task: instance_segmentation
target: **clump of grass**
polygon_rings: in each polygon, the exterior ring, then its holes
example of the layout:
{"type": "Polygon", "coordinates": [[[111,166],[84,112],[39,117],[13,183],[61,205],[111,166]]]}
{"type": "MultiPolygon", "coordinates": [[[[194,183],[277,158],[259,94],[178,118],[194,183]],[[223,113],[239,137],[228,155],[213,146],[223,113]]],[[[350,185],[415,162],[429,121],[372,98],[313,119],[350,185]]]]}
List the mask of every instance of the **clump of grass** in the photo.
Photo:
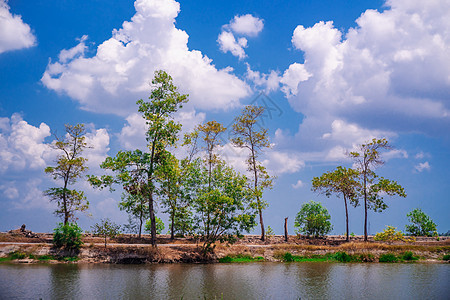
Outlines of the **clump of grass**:
{"type": "Polygon", "coordinates": [[[407,251],[403,253],[401,257],[404,261],[414,261],[420,259],[417,257],[415,257],[411,251],[407,251]]]}
{"type": "Polygon", "coordinates": [[[358,260],[360,262],[374,262],[375,260],[375,256],[373,254],[369,253],[364,253],[359,255],[358,260]]]}
{"type": "Polygon", "coordinates": [[[12,252],[9,255],[12,260],[21,259],[25,259],[27,256],[27,254],[22,252],[16,251],[12,252]]]}
{"type": "Polygon", "coordinates": [[[50,255],[40,255],[42,256],[38,256],[37,259],[40,261],[44,261],[53,260],[57,259],[54,256],[50,255]]]}
{"type": "Polygon", "coordinates": [[[443,256],[443,260],[446,261],[450,261],[450,254],[446,254],[443,256]]]}
{"type": "Polygon", "coordinates": [[[391,253],[387,253],[385,254],[381,254],[379,258],[379,262],[392,263],[397,262],[398,260],[397,256],[395,254],[391,253]]]}
{"type": "Polygon", "coordinates": [[[222,263],[236,263],[249,262],[253,262],[264,261],[264,258],[260,256],[256,256],[254,257],[248,254],[239,254],[235,255],[228,255],[219,259],[219,262],[222,263]]]}
{"type": "Polygon", "coordinates": [[[75,262],[79,260],[79,258],[75,256],[66,256],[58,258],[59,261],[68,262],[75,262]]]}

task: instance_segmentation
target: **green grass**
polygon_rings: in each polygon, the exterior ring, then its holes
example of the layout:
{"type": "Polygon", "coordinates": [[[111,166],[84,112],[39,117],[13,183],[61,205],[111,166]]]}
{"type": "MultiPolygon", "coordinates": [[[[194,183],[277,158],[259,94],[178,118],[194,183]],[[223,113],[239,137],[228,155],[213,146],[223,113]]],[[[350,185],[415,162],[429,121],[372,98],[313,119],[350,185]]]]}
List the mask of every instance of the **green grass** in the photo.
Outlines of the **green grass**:
{"type": "Polygon", "coordinates": [[[340,251],[335,253],[328,253],[324,255],[311,255],[305,256],[293,255],[288,252],[285,253],[279,257],[282,261],[287,262],[340,262],[344,263],[355,262],[372,262],[376,260],[372,254],[364,254],[356,255],[358,254],[352,255],[347,253],[343,251],[340,251]]]}
{"type": "Polygon", "coordinates": [[[411,251],[407,251],[403,253],[400,257],[403,261],[414,261],[419,259],[419,257],[415,257],[411,251]]]}
{"type": "Polygon", "coordinates": [[[399,261],[399,259],[395,254],[391,253],[386,253],[388,254],[381,254],[379,258],[379,262],[388,263],[394,263],[399,261]]]}
{"type": "Polygon", "coordinates": [[[446,261],[450,261],[450,254],[446,254],[443,256],[443,260],[446,261]]]}
{"type": "Polygon", "coordinates": [[[219,262],[222,263],[238,263],[251,262],[255,262],[264,261],[264,258],[260,256],[252,257],[254,256],[248,255],[239,254],[237,255],[228,255],[219,259],[219,262]]]}

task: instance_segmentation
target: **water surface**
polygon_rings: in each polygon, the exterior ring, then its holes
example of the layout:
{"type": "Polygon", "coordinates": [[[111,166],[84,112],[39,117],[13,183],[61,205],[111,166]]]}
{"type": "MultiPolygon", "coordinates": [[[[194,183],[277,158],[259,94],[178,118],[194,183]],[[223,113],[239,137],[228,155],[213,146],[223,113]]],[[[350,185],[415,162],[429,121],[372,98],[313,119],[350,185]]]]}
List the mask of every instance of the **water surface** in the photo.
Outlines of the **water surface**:
{"type": "Polygon", "coordinates": [[[178,264],[132,265],[77,264],[31,265],[5,264],[0,265],[0,299],[180,299],[231,299],[418,299],[450,299],[450,266],[446,264],[357,264],[322,263],[263,263],[229,264],[178,264]]]}

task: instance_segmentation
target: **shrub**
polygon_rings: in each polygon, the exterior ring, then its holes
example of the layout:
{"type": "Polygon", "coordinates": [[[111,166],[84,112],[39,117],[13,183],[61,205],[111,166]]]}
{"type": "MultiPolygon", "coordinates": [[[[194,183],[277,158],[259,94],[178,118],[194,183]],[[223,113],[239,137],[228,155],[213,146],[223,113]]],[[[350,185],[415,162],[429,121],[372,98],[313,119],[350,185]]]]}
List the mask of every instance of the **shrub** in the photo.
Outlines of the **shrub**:
{"type": "Polygon", "coordinates": [[[374,262],[375,260],[375,258],[373,254],[369,253],[363,253],[365,254],[360,254],[358,258],[359,261],[362,262],[374,262]]]}
{"type": "Polygon", "coordinates": [[[53,243],[56,248],[63,248],[70,251],[79,251],[83,243],[82,240],[82,229],[75,223],[68,223],[65,226],[63,223],[59,223],[58,227],[54,229],[53,243]]]}
{"type": "Polygon", "coordinates": [[[331,231],[333,227],[332,226],[330,220],[331,218],[329,214],[327,209],[323,207],[320,203],[311,201],[302,205],[300,210],[296,216],[294,226],[300,230],[296,231],[303,233],[307,235],[312,235],[316,237],[323,236],[331,231]]]}
{"type": "Polygon", "coordinates": [[[287,252],[283,255],[283,258],[282,256],[283,261],[288,262],[292,262],[294,261],[294,257],[291,253],[287,252]]]}
{"type": "Polygon", "coordinates": [[[450,261],[450,254],[446,254],[443,256],[443,260],[446,261],[450,261]]]}
{"type": "Polygon", "coordinates": [[[16,251],[13,252],[9,254],[10,258],[14,260],[17,259],[25,259],[27,256],[27,254],[22,252],[16,251]]]}
{"type": "Polygon", "coordinates": [[[398,260],[398,259],[395,254],[391,253],[386,253],[388,254],[384,254],[380,255],[379,260],[379,262],[383,262],[390,263],[397,262],[398,260]]]}
{"type": "Polygon", "coordinates": [[[436,225],[430,218],[429,216],[425,214],[422,210],[417,208],[407,214],[408,219],[412,223],[405,226],[408,233],[413,236],[438,236],[437,232],[436,225]]]}
{"type": "Polygon", "coordinates": [[[415,238],[405,238],[402,232],[400,231],[396,231],[396,228],[392,226],[388,226],[385,230],[381,232],[376,234],[374,238],[375,241],[386,241],[390,242],[397,241],[402,241],[411,242],[415,241],[415,238]]]}
{"type": "Polygon", "coordinates": [[[351,262],[353,260],[351,256],[346,253],[347,252],[341,251],[343,252],[336,252],[334,255],[334,259],[335,259],[340,262],[351,262]]]}
{"type": "Polygon", "coordinates": [[[415,257],[411,251],[406,251],[406,253],[405,251],[401,257],[403,260],[408,261],[418,260],[418,257],[415,257]]]}

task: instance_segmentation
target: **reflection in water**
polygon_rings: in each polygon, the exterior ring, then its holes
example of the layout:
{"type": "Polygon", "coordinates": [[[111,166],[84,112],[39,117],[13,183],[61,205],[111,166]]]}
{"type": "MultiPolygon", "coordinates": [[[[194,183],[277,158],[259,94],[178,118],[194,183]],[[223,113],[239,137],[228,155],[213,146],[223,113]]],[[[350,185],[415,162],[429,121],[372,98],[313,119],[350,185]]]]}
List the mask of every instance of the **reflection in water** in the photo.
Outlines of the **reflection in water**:
{"type": "Polygon", "coordinates": [[[126,299],[222,299],[245,299],[400,299],[449,299],[450,290],[448,282],[450,277],[450,266],[443,264],[349,264],[327,263],[251,263],[249,264],[204,264],[138,265],[12,265],[0,264],[0,299],[126,299]]]}

